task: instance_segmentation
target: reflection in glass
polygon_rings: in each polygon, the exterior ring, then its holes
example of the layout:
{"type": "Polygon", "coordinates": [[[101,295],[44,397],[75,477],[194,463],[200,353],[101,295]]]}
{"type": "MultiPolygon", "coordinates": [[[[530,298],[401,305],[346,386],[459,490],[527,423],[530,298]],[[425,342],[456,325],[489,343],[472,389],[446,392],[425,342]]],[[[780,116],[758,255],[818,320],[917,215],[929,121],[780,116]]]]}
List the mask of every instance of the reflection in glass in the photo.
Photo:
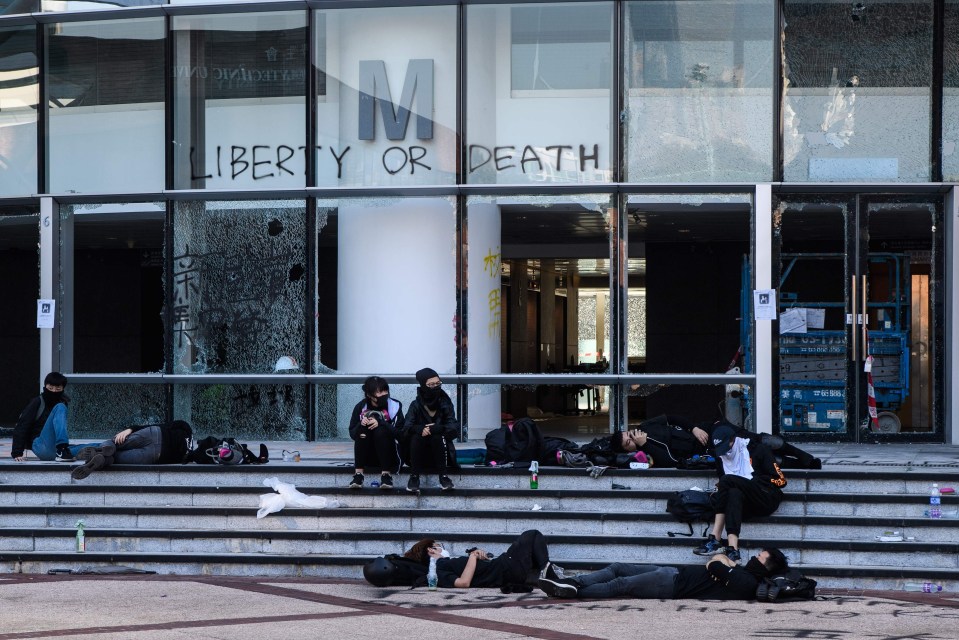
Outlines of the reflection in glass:
{"type": "Polygon", "coordinates": [[[307,32],[305,12],[267,12],[243,15],[175,16],[172,22],[174,117],[174,185],[180,189],[301,187],[305,185],[305,105],[307,32]]]}
{"type": "Polygon", "coordinates": [[[47,88],[50,108],[48,142],[50,192],[113,192],[158,191],[164,188],[164,47],[165,27],[163,18],[124,21],[60,23],[47,26],[47,88]]]}
{"type": "Polygon", "coordinates": [[[456,173],[456,88],[457,6],[385,7],[315,11],[318,82],[317,128],[318,136],[316,156],[318,186],[368,186],[453,184],[456,173]]]}
{"type": "Polygon", "coordinates": [[[944,4],[943,73],[942,134],[942,180],[947,181],[959,181],[959,0],[947,0],[944,4]]]}
{"type": "Polygon", "coordinates": [[[468,116],[467,181],[471,183],[529,183],[546,182],[577,183],[608,182],[610,178],[610,115],[612,40],[612,3],[599,2],[544,5],[467,5],[468,91],[466,111],[468,116]]]}
{"type": "Polygon", "coordinates": [[[741,0],[730,2],[712,2],[704,0],[677,0],[660,2],[629,2],[626,13],[628,57],[625,64],[629,121],[626,129],[629,181],[680,182],[763,181],[772,177],[772,95],[774,60],[774,3],[770,0],[741,0]]]}
{"type": "Polygon", "coordinates": [[[784,41],[785,65],[783,116],[784,178],[789,181],[879,181],[922,182],[930,179],[930,100],[932,75],[933,3],[929,1],[856,4],[786,0],[784,7],[785,31],[784,41]]]}
{"type": "Polygon", "coordinates": [[[36,28],[32,26],[0,29],[0,92],[0,196],[27,195],[37,192],[37,111],[39,104],[38,81],[38,68],[36,48],[36,28]]]}

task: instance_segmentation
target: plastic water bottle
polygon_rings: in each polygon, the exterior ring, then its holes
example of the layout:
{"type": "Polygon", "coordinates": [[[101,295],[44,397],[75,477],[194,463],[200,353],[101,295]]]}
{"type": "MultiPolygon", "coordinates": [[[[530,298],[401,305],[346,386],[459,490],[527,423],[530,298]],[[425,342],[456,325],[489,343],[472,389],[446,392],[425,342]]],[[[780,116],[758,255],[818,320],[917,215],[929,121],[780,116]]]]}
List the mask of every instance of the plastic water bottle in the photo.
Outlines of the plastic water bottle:
{"type": "Polygon", "coordinates": [[[76,551],[79,553],[85,553],[85,535],[84,530],[85,524],[82,519],[77,521],[75,525],[77,529],[76,540],[76,551]]]}
{"type": "Polygon", "coordinates": [[[538,461],[535,460],[531,462],[529,470],[531,474],[530,479],[530,489],[538,489],[538,477],[539,465],[538,461]]]}
{"type": "Polygon", "coordinates": [[[906,582],[903,587],[904,591],[931,593],[937,593],[942,591],[942,586],[931,582],[906,582]]]}
{"type": "Polygon", "coordinates": [[[438,583],[437,564],[437,558],[430,558],[429,571],[428,569],[427,579],[428,589],[433,591],[437,590],[438,583]]]}
{"type": "Polygon", "coordinates": [[[930,495],[930,508],[928,513],[930,518],[938,519],[942,517],[941,506],[941,494],[937,483],[933,483],[930,495]]]}

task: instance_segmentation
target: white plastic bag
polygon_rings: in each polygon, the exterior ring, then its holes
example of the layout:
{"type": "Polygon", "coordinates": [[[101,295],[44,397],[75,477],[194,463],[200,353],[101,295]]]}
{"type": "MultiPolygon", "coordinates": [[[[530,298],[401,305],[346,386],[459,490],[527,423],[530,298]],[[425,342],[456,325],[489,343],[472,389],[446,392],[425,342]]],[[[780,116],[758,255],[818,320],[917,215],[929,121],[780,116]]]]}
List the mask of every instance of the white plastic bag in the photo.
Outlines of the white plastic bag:
{"type": "Polygon", "coordinates": [[[263,479],[263,484],[274,489],[277,493],[260,495],[260,507],[257,513],[257,518],[262,518],[271,513],[277,512],[286,507],[296,507],[320,509],[331,508],[336,508],[340,506],[338,501],[334,499],[329,499],[319,496],[309,496],[297,490],[293,484],[282,482],[276,477],[263,479]]]}

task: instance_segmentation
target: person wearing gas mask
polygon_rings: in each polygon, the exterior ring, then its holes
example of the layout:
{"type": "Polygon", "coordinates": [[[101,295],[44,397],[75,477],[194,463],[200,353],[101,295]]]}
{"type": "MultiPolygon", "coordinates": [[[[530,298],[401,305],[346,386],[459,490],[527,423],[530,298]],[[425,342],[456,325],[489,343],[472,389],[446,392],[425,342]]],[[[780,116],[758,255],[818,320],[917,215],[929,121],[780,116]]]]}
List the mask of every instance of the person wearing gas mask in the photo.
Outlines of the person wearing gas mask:
{"type": "Polygon", "coordinates": [[[392,474],[398,472],[401,464],[397,443],[397,431],[404,423],[402,402],[390,397],[388,382],[383,378],[378,376],[369,376],[363,384],[364,399],[357,403],[353,410],[349,426],[349,433],[354,442],[354,458],[355,472],[350,484],[350,489],[361,489],[364,481],[364,471],[368,468],[378,469],[381,474],[379,487],[383,490],[390,490],[394,488],[392,474]]]}
{"type": "Polygon", "coordinates": [[[456,457],[453,441],[459,434],[460,430],[451,398],[442,388],[442,382],[437,371],[426,367],[415,373],[419,385],[416,397],[410,404],[400,438],[404,449],[408,449],[411,472],[406,491],[419,494],[421,474],[428,470],[436,471],[441,489],[445,491],[453,490],[454,484],[447,474],[448,467],[456,467],[456,457]]]}
{"type": "Polygon", "coordinates": [[[44,378],[44,387],[40,395],[32,399],[19,416],[14,432],[10,456],[17,461],[24,461],[25,450],[30,449],[38,459],[46,461],[73,462],[76,454],[84,445],[70,445],[67,424],[67,406],[70,398],[63,393],[68,379],[60,372],[51,372],[44,378]]]}

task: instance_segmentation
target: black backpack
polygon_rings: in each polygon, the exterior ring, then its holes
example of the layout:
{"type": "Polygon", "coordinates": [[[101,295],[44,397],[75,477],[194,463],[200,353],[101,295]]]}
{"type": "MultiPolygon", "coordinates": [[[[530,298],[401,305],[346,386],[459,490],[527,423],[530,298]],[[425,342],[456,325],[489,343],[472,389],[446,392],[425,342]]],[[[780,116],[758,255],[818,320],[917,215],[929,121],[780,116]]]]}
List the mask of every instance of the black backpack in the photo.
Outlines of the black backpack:
{"type": "Polygon", "coordinates": [[[693,489],[678,491],[667,500],[666,511],[671,514],[680,522],[686,523],[690,529],[688,533],[667,531],[669,537],[679,536],[693,536],[693,530],[692,523],[697,522],[710,523],[716,513],[711,502],[712,493],[693,489]]]}
{"type": "Polygon", "coordinates": [[[505,425],[494,431],[489,432],[486,436],[485,441],[487,451],[486,458],[486,464],[494,461],[498,464],[513,462],[529,462],[540,459],[540,454],[543,447],[543,437],[536,424],[531,418],[522,418],[513,422],[512,429],[505,425]]]}
{"type": "Polygon", "coordinates": [[[814,600],[816,596],[815,590],[817,585],[816,581],[803,575],[797,569],[790,569],[786,574],[765,578],[757,585],[756,600],[765,601],[814,600]]]}
{"type": "Polygon", "coordinates": [[[414,587],[426,585],[426,576],[428,568],[420,563],[397,554],[389,554],[384,557],[394,565],[395,569],[391,582],[391,586],[405,586],[414,587]]]}

